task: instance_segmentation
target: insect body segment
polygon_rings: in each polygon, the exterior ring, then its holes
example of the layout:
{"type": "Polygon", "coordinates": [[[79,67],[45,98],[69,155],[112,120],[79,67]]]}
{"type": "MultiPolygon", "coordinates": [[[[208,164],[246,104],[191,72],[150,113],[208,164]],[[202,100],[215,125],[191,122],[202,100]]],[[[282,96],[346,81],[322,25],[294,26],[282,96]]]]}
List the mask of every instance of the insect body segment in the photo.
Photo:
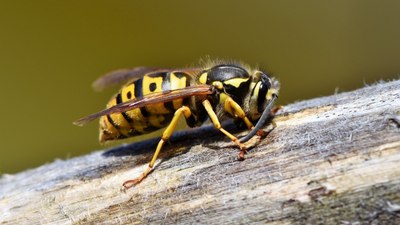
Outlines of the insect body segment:
{"type": "MultiPolygon", "coordinates": [[[[111,114],[100,117],[100,141],[102,142],[110,140],[121,139],[148,133],[157,130],[166,126],[171,120],[175,111],[181,107],[184,99],[181,99],[149,105],[142,107],[119,113],[111,114]]],[[[107,105],[107,108],[120,104],[124,102],[130,101],[150,95],[154,93],[159,93],[163,91],[174,90],[185,88],[190,85],[191,78],[190,75],[179,72],[155,72],[143,76],[143,78],[129,83],[124,86],[116,96],[111,99],[107,105]]]]}
{"type": "Polygon", "coordinates": [[[123,81],[130,81],[108,102],[107,109],[78,120],[75,124],[82,125],[100,117],[100,142],[131,137],[147,133],[166,127],[150,163],[141,176],[125,182],[124,186],[128,188],[142,181],[152,169],[159,154],[165,142],[169,139],[176,127],[179,118],[183,116],[190,127],[199,126],[208,118],[218,130],[232,140],[241,150],[239,155],[242,159],[247,149],[240,141],[246,141],[258,132],[253,130],[248,135],[240,140],[222,127],[220,121],[226,118],[243,121],[249,130],[254,128],[253,123],[262,117],[255,127],[259,131],[270,113],[273,103],[278,95],[279,83],[262,71],[254,70],[238,64],[216,64],[205,68],[169,69],[162,69],[158,68],[153,71],[145,67],[141,67],[130,70],[120,70],[102,77],[94,83],[100,89],[106,87],[107,83],[114,84],[123,81]]]}

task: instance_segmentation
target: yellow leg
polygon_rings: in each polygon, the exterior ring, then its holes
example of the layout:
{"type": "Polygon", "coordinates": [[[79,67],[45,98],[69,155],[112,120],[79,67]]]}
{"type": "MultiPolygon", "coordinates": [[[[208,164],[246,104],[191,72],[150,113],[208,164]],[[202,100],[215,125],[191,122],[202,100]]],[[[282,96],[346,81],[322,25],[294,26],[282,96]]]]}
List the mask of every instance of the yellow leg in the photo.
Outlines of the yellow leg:
{"type": "Polygon", "coordinates": [[[149,164],[147,169],[138,177],[134,179],[130,180],[124,182],[123,185],[125,188],[129,188],[139,183],[150,173],[161,150],[165,142],[169,139],[173,132],[179,120],[179,118],[182,114],[187,118],[191,116],[191,112],[189,108],[187,106],[183,106],[177,110],[176,111],[173,118],[168,126],[164,131],[162,135],[162,137],[158,144],[155,152],[149,164]]]}
{"type": "MultiPolygon", "coordinates": [[[[234,101],[231,97],[230,97],[225,100],[225,107],[229,107],[229,111],[235,114],[244,121],[247,127],[251,130],[254,126],[250,120],[247,117],[245,113],[239,104],[234,101]]],[[[235,116],[234,114],[233,116],[235,116]]]]}
{"type": "MultiPolygon", "coordinates": [[[[255,127],[254,126],[250,120],[248,118],[243,110],[240,105],[236,103],[233,99],[229,97],[229,98],[226,99],[225,104],[225,111],[227,106],[228,108],[229,106],[228,110],[229,108],[228,112],[231,112],[237,116],[242,119],[245,123],[248,129],[251,130],[255,127]]],[[[257,131],[257,135],[260,136],[264,136],[265,134],[263,130],[261,129],[257,131]]],[[[243,150],[240,154],[239,158],[243,160],[244,154],[243,150]]]]}
{"type": "Polygon", "coordinates": [[[239,155],[239,159],[244,159],[244,155],[246,151],[246,147],[234,136],[224,129],[222,128],[217,116],[212,108],[211,104],[208,100],[204,100],[202,103],[216,129],[217,129],[223,133],[239,146],[239,147],[241,151],[239,155]]]}

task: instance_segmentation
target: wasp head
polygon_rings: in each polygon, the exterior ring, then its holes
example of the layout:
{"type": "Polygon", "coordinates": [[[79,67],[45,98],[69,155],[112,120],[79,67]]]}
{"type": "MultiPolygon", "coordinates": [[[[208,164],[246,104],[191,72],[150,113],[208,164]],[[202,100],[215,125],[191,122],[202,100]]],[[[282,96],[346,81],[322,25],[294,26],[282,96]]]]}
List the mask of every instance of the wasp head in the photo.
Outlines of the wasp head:
{"type": "Polygon", "coordinates": [[[261,115],[265,110],[268,104],[271,100],[273,96],[278,96],[279,88],[279,82],[275,79],[269,77],[266,73],[257,70],[253,73],[249,91],[247,98],[246,96],[247,104],[245,105],[245,109],[247,113],[249,118],[254,121],[258,120],[261,116],[261,115]]]}

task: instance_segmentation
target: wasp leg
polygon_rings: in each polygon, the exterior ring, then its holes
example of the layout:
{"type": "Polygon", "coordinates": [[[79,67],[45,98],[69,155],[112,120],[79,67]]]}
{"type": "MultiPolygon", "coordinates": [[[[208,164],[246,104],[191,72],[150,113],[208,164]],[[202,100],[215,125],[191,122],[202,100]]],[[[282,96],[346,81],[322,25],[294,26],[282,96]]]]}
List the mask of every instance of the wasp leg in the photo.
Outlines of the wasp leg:
{"type": "MultiPolygon", "coordinates": [[[[229,97],[229,98],[226,99],[225,103],[225,109],[228,109],[228,112],[232,114],[231,115],[235,116],[235,114],[244,121],[249,130],[252,130],[254,127],[253,123],[249,120],[245,113],[239,104],[236,103],[233,99],[229,97]]],[[[261,129],[257,131],[257,136],[261,136],[259,137],[265,136],[265,132],[261,129]]],[[[245,154],[241,152],[240,154],[245,154]]]]}
{"type": "Polygon", "coordinates": [[[170,123],[164,131],[162,135],[161,139],[158,144],[155,152],[149,164],[147,169],[138,177],[134,179],[125,181],[122,185],[126,188],[129,188],[139,183],[150,173],[161,150],[164,144],[170,137],[175,129],[181,115],[184,114],[185,118],[189,118],[191,116],[191,112],[189,108],[186,106],[182,106],[182,107],[176,110],[174,115],[170,123]]]}
{"type": "Polygon", "coordinates": [[[228,97],[225,101],[225,105],[224,109],[228,111],[232,116],[236,116],[242,119],[250,131],[254,126],[250,120],[248,118],[243,110],[239,104],[234,101],[231,97],[228,97]]]}
{"type": "MultiPolygon", "coordinates": [[[[253,124],[248,118],[243,110],[239,104],[234,101],[231,97],[230,97],[226,99],[225,104],[226,104],[224,108],[229,110],[227,111],[232,114],[234,117],[235,115],[237,116],[243,120],[248,128],[250,130],[254,129],[254,125],[253,124]]],[[[246,152],[246,150],[241,150],[239,154],[239,159],[244,159],[244,155],[246,152]]],[[[258,136],[263,136],[265,135],[263,130],[261,128],[257,133],[258,136]]]]}
{"type": "Polygon", "coordinates": [[[216,129],[217,129],[223,133],[239,146],[241,152],[239,155],[239,159],[242,160],[244,159],[244,155],[246,151],[246,147],[234,136],[224,129],[222,128],[217,116],[212,108],[212,107],[211,103],[207,100],[204,100],[202,103],[210,118],[212,122],[216,129]]]}

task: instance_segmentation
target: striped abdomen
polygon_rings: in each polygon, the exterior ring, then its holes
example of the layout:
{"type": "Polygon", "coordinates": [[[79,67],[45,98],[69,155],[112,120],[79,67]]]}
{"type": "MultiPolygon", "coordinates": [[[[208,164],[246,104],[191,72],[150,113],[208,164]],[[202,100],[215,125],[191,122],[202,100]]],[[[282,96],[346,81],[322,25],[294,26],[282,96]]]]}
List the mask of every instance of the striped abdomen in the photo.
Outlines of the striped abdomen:
{"type": "MultiPolygon", "coordinates": [[[[100,118],[100,141],[103,142],[109,140],[121,139],[148,133],[167,126],[173,116],[175,111],[183,105],[183,99],[179,99],[171,102],[160,103],[120,113],[111,114],[100,118]]],[[[120,103],[150,94],[169,90],[173,90],[187,87],[190,84],[192,77],[188,74],[180,72],[154,72],[146,75],[142,78],[133,82],[129,83],[122,88],[117,95],[108,102],[107,107],[108,108],[120,103]]]]}

